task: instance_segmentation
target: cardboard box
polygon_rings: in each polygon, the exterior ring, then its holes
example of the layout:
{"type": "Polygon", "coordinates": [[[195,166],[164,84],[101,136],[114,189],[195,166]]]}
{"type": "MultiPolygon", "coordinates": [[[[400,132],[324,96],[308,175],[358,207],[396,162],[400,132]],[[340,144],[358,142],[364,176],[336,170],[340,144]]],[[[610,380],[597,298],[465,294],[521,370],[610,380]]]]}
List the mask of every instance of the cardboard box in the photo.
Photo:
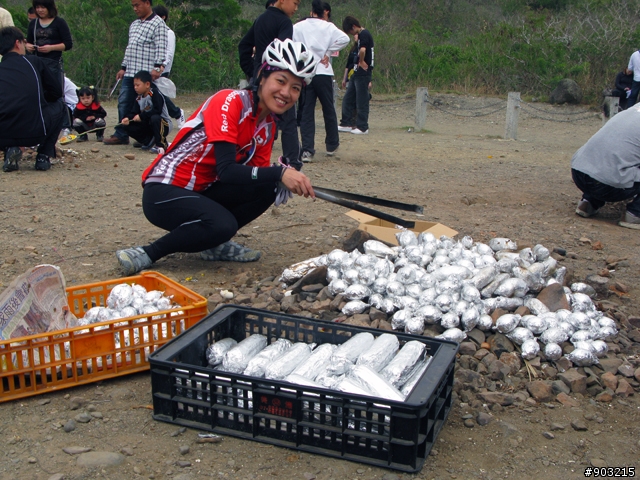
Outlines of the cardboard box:
{"type": "MultiPolygon", "coordinates": [[[[356,220],[360,223],[358,228],[371,234],[380,240],[396,245],[398,244],[395,234],[402,230],[391,222],[385,221],[358,211],[352,210],[345,214],[356,220]]],[[[418,234],[422,232],[430,232],[437,238],[444,235],[453,239],[458,232],[440,223],[421,221],[415,221],[415,227],[411,230],[418,234]]]]}

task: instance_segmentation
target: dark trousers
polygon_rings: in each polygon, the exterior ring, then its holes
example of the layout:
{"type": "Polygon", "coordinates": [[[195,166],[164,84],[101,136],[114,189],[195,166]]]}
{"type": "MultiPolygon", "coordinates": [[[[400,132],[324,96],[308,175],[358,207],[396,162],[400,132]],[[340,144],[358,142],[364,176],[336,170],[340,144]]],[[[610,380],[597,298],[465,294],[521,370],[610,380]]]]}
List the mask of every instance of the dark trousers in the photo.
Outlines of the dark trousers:
{"type": "Polygon", "coordinates": [[[301,154],[296,119],[296,109],[293,107],[285,112],[277,123],[278,127],[281,132],[281,136],[283,156],[289,160],[291,166],[299,170],[301,169],[302,165],[300,158],[301,154]]]}
{"type": "MultiPolygon", "coordinates": [[[[118,100],[118,121],[119,123],[133,110],[137,95],[133,87],[133,77],[125,77],[122,78],[118,100]]],[[[115,136],[123,140],[128,139],[129,134],[124,126],[119,126],[115,128],[115,136]]]]}
{"type": "Polygon", "coordinates": [[[634,105],[637,101],[638,95],[640,92],[640,82],[638,82],[634,80],[632,83],[631,93],[628,99],[627,98],[627,103],[626,108],[629,108],[634,105]]]}
{"type": "Polygon", "coordinates": [[[302,143],[302,152],[306,151],[315,154],[314,142],[315,138],[315,112],[316,100],[319,100],[322,107],[325,127],[325,144],[327,151],[331,152],[337,149],[339,145],[338,123],[333,98],[333,76],[327,75],[316,75],[313,79],[312,83],[305,88],[305,94],[304,101],[301,111],[300,128],[302,143]]]}
{"type": "Polygon", "coordinates": [[[170,232],[144,248],[153,262],[169,254],[179,252],[200,252],[217,246],[231,239],[239,229],[251,222],[267,210],[275,200],[275,184],[247,185],[234,185],[217,182],[201,194],[175,186],[152,182],[144,187],[142,200],[144,216],[154,225],[170,232]]]}
{"type": "Polygon", "coordinates": [[[148,121],[144,121],[136,122],[130,121],[129,125],[125,126],[125,130],[127,134],[139,142],[144,145],[149,145],[153,142],[157,146],[165,149],[168,147],[166,138],[169,132],[169,127],[167,121],[163,119],[160,115],[152,115],[148,121]]]}
{"type": "Polygon", "coordinates": [[[357,111],[356,120],[356,127],[364,132],[369,128],[368,122],[369,110],[369,93],[368,86],[371,80],[371,74],[360,74],[354,73],[349,81],[349,85],[343,99],[341,125],[348,126],[353,116],[354,106],[357,111]]]}
{"type": "Polygon", "coordinates": [[[626,110],[628,107],[627,103],[628,103],[627,95],[625,90],[614,89],[611,94],[611,96],[618,97],[619,99],[619,106],[622,110],[626,110]]]}
{"type": "Polygon", "coordinates": [[[635,199],[627,204],[626,210],[636,216],[640,216],[640,182],[635,182],[632,188],[617,188],[602,183],[594,179],[585,173],[572,169],[572,177],[575,184],[583,193],[582,199],[589,201],[593,208],[597,210],[603,206],[608,202],[617,202],[626,200],[635,197],[635,199]]]}

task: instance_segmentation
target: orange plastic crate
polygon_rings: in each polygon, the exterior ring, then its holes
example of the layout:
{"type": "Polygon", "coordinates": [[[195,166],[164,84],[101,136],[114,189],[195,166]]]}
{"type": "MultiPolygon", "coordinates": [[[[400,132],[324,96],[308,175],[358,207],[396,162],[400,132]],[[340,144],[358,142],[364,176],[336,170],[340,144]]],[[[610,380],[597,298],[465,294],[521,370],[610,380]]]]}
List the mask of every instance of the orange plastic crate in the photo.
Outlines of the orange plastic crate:
{"type": "Polygon", "coordinates": [[[179,309],[115,320],[41,334],[0,341],[0,403],[26,397],[143,371],[149,369],[148,355],[168,341],[194,325],[208,313],[206,299],[157,272],[144,272],[140,275],[66,288],[70,310],[79,318],[89,309],[95,306],[106,306],[106,300],[112,288],[123,283],[143,285],[148,291],[157,290],[163,291],[165,296],[172,296],[173,302],[180,305],[179,309]]]}

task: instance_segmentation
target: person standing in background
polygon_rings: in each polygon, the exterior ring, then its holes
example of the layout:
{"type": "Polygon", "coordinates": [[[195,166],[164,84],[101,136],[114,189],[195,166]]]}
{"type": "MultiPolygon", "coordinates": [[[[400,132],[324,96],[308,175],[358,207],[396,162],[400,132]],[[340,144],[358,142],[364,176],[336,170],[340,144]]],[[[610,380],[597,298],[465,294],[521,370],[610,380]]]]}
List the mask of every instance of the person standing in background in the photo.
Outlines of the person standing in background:
{"type": "Polygon", "coordinates": [[[630,57],[627,69],[633,71],[633,79],[632,83],[631,92],[627,100],[626,107],[627,109],[634,105],[637,101],[638,95],[640,92],[640,51],[636,50],[630,57]]]}
{"type": "Polygon", "coordinates": [[[343,31],[348,34],[353,35],[358,35],[357,47],[358,53],[358,58],[357,62],[354,66],[354,73],[349,81],[353,83],[353,89],[347,91],[343,99],[342,110],[342,115],[340,131],[349,131],[349,124],[353,115],[353,100],[352,96],[355,96],[355,103],[357,111],[356,120],[356,128],[350,130],[350,133],[362,135],[369,133],[368,117],[369,115],[369,85],[371,81],[374,64],[374,43],[372,35],[363,27],[355,17],[347,16],[343,21],[343,31]]]}
{"type": "MultiPolygon", "coordinates": [[[[257,73],[262,65],[262,56],[268,45],[275,39],[283,40],[293,38],[293,26],[291,18],[297,10],[301,0],[267,0],[266,9],[254,22],[252,26],[238,44],[240,65],[247,78],[256,78],[257,73]]],[[[302,168],[300,143],[297,128],[295,107],[283,113],[277,123],[282,133],[282,145],[283,155],[292,167],[298,170],[302,168]]]]}
{"type": "Polygon", "coordinates": [[[339,146],[338,121],[333,99],[333,80],[334,72],[328,55],[341,50],[349,43],[349,37],[330,21],[331,5],[321,0],[313,0],[311,13],[310,17],[295,24],[293,28],[293,40],[301,42],[309,46],[314,55],[321,60],[319,64],[313,82],[305,89],[301,110],[301,120],[300,127],[302,143],[302,162],[310,162],[315,154],[314,142],[315,138],[315,112],[316,100],[320,101],[322,108],[325,126],[325,139],[326,153],[330,156],[334,155],[339,146]]]}
{"type": "MultiPolygon", "coordinates": [[[[131,0],[131,5],[138,18],[130,25],[128,43],[120,69],[116,76],[116,80],[122,80],[118,101],[118,117],[119,123],[133,110],[137,95],[134,89],[134,74],[140,71],[149,71],[154,81],[160,77],[164,70],[164,64],[166,60],[167,38],[167,28],[165,22],[152,11],[152,0],[131,0]]],[[[106,145],[129,145],[129,137],[125,129],[121,126],[116,128],[114,134],[109,138],[105,138],[103,142],[106,145]]]]}

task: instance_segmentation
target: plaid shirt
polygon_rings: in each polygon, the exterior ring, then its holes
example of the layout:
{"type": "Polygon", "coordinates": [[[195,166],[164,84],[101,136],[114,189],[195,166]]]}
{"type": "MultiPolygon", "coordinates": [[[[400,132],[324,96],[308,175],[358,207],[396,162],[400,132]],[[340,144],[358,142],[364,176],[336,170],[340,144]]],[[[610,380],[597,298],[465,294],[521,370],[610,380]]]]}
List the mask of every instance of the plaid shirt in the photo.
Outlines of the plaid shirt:
{"type": "Polygon", "coordinates": [[[162,66],[166,58],[167,36],[167,28],[164,21],[157,15],[153,14],[144,20],[137,19],[130,25],[129,34],[129,41],[127,46],[122,64],[122,68],[126,71],[125,76],[132,77],[139,71],[143,70],[151,72],[153,68],[162,66]]]}

